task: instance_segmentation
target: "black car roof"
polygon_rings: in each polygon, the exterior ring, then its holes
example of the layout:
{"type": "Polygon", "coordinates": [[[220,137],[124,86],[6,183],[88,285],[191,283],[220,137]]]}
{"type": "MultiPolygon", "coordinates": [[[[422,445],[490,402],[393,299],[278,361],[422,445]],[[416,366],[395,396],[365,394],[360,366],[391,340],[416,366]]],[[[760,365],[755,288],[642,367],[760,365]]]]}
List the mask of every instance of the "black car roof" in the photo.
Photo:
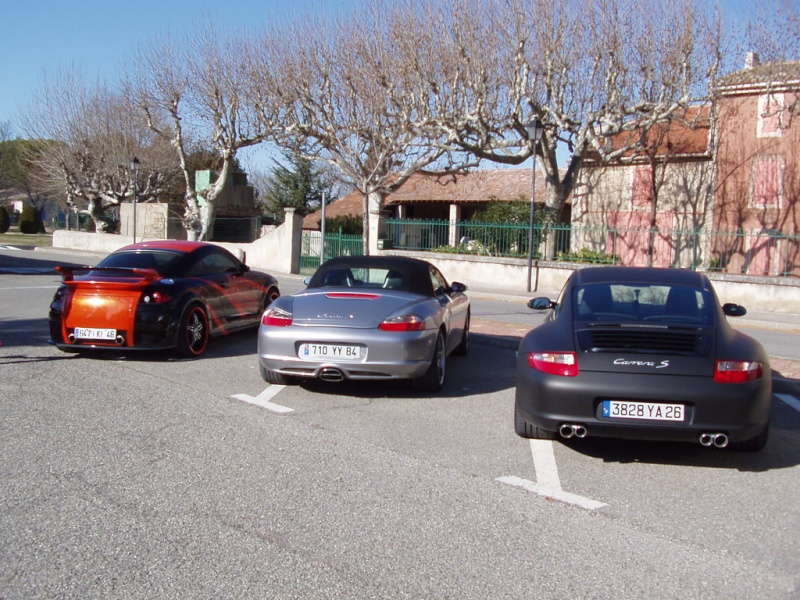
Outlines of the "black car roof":
{"type": "Polygon", "coordinates": [[[692,270],[675,268],[633,267],[625,267],[608,266],[604,267],[592,267],[579,269],[574,272],[573,279],[574,284],[579,285],[594,283],[622,283],[626,282],[647,283],[659,283],[671,285],[684,285],[707,289],[711,288],[710,282],[705,275],[692,270]]]}
{"type": "Polygon", "coordinates": [[[430,275],[431,263],[423,260],[408,257],[394,256],[371,256],[342,256],[330,259],[320,266],[309,282],[308,288],[321,287],[324,280],[325,275],[331,271],[344,269],[371,268],[378,268],[396,271],[402,275],[408,283],[407,288],[409,292],[430,296],[434,295],[430,275]]]}

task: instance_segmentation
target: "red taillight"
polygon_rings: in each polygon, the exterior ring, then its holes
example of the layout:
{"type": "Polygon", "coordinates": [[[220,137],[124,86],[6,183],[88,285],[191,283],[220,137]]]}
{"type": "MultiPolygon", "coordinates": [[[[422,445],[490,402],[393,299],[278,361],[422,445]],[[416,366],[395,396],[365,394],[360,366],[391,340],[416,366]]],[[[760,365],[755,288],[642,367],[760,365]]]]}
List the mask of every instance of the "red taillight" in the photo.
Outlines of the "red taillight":
{"type": "Polygon", "coordinates": [[[269,308],[264,313],[261,321],[262,325],[268,326],[285,327],[291,325],[293,320],[292,314],[283,310],[276,308],[269,308]]]}
{"type": "Polygon", "coordinates": [[[425,329],[425,321],[416,315],[411,314],[407,314],[388,318],[379,325],[379,329],[385,331],[419,331],[425,329]]]}
{"type": "Polygon", "coordinates": [[[577,357],[574,352],[563,352],[565,353],[553,352],[548,353],[542,352],[537,352],[528,354],[528,362],[531,367],[539,371],[550,374],[555,375],[571,377],[577,376],[579,372],[577,357]]]}
{"type": "Polygon", "coordinates": [[[142,297],[142,302],[149,304],[163,304],[167,303],[171,300],[170,296],[162,292],[158,291],[147,293],[142,297]]]}
{"type": "Polygon", "coordinates": [[[762,363],[755,361],[740,361],[718,360],[716,364],[713,381],[717,383],[743,383],[760,379],[763,375],[763,367],[762,363]]]}

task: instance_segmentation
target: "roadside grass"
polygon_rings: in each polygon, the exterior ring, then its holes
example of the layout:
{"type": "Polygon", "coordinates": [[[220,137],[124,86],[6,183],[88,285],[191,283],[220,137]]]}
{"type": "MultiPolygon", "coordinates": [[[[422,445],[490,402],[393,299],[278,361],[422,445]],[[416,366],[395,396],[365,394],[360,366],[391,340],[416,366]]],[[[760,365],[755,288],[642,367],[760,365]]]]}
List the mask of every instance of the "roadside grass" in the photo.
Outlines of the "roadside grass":
{"type": "Polygon", "coordinates": [[[5,233],[0,234],[0,245],[25,246],[52,247],[52,234],[23,234],[11,228],[5,233]]]}

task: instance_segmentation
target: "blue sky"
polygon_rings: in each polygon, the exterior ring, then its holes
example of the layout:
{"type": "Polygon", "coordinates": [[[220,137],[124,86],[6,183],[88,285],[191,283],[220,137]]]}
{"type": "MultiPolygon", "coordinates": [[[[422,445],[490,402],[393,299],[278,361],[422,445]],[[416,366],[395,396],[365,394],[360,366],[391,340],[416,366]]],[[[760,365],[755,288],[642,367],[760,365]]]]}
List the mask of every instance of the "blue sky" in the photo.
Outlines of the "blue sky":
{"type": "MultiPolygon", "coordinates": [[[[60,0],[0,0],[0,13],[3,25],[0,37],[0,123],[11,122],[13,135],[22,135],[13,126],[19,112],[40,87],[45,74],[73,68],[88,78],[113,80],[127,58],[131,57],[139,45],[159,34],[169,32],[175,34],[196,29],[201,24],[209,20],[221,29],[256,27],[294,17],[307,12],[339,12],[351,10],[359,4],[359,0],[129,0],[82,0],[75,2],[60,0]]],[[[754,11],[755,0],[721,0],[728,15],[739,15],[754,11]]]]}
{"type": "Polygon", "coordinates": [[[0,19],[3,25],[0,42],[0,122],[16,120],[16,116],[31,96],[40,88],[44,74],[74,67],[89,78],[113,79],[127,58],[131,57],[139,46],[161,33],[170,32],[175,34],[196,29],[200,24],[210,21],[221,29],[259,27],[274,21],[280,21],[306,12],[341,11],[357,4],[356,0],[129,0],[82,0],[75,2],[60,0],[0,0],[0,19]]]}

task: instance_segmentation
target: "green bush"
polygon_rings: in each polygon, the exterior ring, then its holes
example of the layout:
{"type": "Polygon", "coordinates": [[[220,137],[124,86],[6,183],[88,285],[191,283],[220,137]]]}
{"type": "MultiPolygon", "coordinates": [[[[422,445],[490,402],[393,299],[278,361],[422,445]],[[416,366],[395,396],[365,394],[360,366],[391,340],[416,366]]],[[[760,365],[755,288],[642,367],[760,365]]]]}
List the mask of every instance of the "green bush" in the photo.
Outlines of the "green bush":
{"type": "Polygon", "coordinates": [[[19,225],[20,232],[26,234],[36,234],[44,232],[43,224],[38,213],[30,206],[25,206],[20,216],[19,225]]]}
{"type": "Polygon", "coordinates": [[[11,221],[8,211],[5,206],[0,206],[0,233],[6,233],[10,227],[11,221]]]}
{"type": "Polygon", "coordinates": [[[576,252],[558,253],[555,260],[566,262],[576,262],[598,264],[616,264],[620,262],[619,256],[612,254],[607,254],[595,251],[587,248],[584,248],[576,252]]]}

